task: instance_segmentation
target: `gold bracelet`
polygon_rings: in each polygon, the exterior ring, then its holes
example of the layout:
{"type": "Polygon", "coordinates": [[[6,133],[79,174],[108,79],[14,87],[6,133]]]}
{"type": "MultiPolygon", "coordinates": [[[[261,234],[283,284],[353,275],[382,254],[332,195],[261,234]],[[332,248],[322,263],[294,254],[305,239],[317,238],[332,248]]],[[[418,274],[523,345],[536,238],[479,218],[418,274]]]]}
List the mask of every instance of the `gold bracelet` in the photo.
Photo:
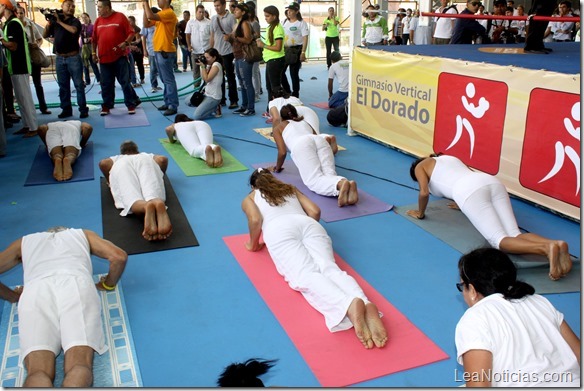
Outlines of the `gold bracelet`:
{"type": "Polygon", "coordinates": [[[103,288],[107,290],[107,291],[111,291],[115,289],[115,285],[113,286],[109,286],[105,283],[105,279],[103,279],[101,283],[103,288]]]}

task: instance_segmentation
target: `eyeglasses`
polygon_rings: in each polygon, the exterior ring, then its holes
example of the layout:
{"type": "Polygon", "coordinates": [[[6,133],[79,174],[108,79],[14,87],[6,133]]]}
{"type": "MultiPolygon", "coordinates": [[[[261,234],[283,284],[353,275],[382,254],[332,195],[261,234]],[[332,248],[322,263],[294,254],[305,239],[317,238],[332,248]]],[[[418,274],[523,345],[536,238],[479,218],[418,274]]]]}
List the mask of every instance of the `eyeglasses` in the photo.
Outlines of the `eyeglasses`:
{"type": "Polygon", "coordinates": [[[464,284],[465,286],[464,282],[458,282],[460,283],[456,283],[456,286],[459,292],[463,292],[464,284]]]}

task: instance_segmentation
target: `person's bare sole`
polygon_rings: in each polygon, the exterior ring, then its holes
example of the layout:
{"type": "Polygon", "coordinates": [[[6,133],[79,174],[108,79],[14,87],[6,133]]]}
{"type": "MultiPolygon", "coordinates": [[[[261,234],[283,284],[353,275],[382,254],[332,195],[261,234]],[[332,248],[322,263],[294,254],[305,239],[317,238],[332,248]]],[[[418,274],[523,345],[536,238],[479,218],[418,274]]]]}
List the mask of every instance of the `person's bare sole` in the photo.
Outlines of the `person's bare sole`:
{"type": "Polygon", "coordinates": [[[347,312],[347,316],[348,316],[352,323],[357,337],[362,344],[366,349],[371,349],[374,345],[372,338],[371,332],[367,324],[365,314],[366,309],[363,300],[359,298],[355,298],[351,303],[347,312]]]}
{"type": "Polygon", "coordinates": [[[222,152],[221,147],[217,145],[213,150],[214,154],[214,167],[217,168],[221,167],[223,164],[222,152]]]}
{"type": "Polygon", "coordinates": [[[342,207],[348,204],[348,200],[350,188],[350,184],[348,180],[344,179],[341,181],[341,185],[339,190],[338,203],[338,207],[342,207]]]}
{"type": "Polygon", "coordinates": [[[56,158],[57,159],[53,159],[54,166],[53,177],[58,181],[63,181],[63,163],[62,159],[56,158]]]}
{"type": "Polygon", "coordinates": [[[560,279],[562,275],[562,272],[560,260],[560,248],[556,242],[550,243],[548,248],[547,257],[550,263],[550,267],[549,276],[551,280],[555,281],[560,279]]]}
{"type": "Polygon", "coordinates": [[[65,157],[64,157],[62,161],[63,171],[63,179],[64,181],[72,179],[73,173],[71,162],[69,158],[65,157]]]}
{"type": "Polygon", "coordinates": [[[145,207],[144,224],[144,229],[142,235],[146,240],[152,241],[157,239],[158,235],[158,229],[156,215],[156,209],[155,205],[151,202],[147,202],[145,207]]]}
{"type": "Polygon", "coordinates": [[[338,151],[338,145],[336,139],[337,138],[333,135],[329,136],[331,137],[327,137],[327,141],[328,141],[331,147],[333,154],[336,154],[338,151]]]}
{"type": "Polygon", "coordinates": [[[385,346],[387,342],[388,338],[387,332],[379,315],[379,312],[375,304],[371,303],[367,303],[365,307],[365,312],[366,322],[369,329],[372,335],[372,339],[376,347],[381,348],[385,346]]]}
{"type": "Polygon", "coordinates": [[[209,145],[207,145],[205,149],[205,161],[208,167],[214,167],[214,153],[212,147],[209,145]]]}
{"type": "Polygon", "coordinates": [[[355,181],[351,180],[350,182],[349,180],[350,187],[349,191],[348,200],[347,201],[349,205],[353,205],[357,203],[359,199],[358,191],[357,189],[357,185],[355,181]]]}
{"type": "Polygon", "coordinates": [[[568,245],[565,241],[558,240],[557,242],[559,249],[559,257],[561,273],[562,277],[568,274],[571,270],[573,264],[569,252],[568,245]]]}
{"type": "Polygon", "coordinates": [[[161,200],[157,200],[156,204],[156,214],[158,230],[158,240],[164,240],[168,238],[172,233],[172,227],[169,216],[167,212],[165,204],[161,200]]]}

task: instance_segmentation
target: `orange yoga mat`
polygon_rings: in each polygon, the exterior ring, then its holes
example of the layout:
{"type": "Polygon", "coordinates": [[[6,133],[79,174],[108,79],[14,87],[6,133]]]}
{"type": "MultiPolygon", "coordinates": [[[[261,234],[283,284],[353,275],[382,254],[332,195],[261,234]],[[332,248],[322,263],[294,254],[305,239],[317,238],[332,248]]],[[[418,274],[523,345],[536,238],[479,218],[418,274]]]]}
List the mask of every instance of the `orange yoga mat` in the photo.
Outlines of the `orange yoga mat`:
{"type": "Polygon", "coordinates": [[[385,348],[368,350],[363,347],[356,337],[353,329],[334,333],[329,332],[324,321],[324,317],[309,305],[300,293],[292,290],[276,270],[266,248],[258,252],[248,252],[243,244],[248,240],[249,236],[245,234],[222,238],[240,265],[280,323],[322,386],[327,387],[342,387],[442,360],[447,359],[448,355],[442,350],[372,287],[335,253],[335,258],[340,268],[356,279],[366,295],[379,309],[384,315],[382,319],[389,335],[389,341],[385,348]]]}

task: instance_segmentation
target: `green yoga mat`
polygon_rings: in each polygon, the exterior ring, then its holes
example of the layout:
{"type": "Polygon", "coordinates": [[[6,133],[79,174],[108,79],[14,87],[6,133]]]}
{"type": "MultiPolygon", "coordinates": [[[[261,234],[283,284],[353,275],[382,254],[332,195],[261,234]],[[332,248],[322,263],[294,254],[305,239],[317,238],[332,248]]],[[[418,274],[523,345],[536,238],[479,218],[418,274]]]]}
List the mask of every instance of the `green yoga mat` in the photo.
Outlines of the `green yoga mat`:
{"type": "Polygon", "coordinates": [[[241,171],[245,171],[249,169],[237,160],[237,159],[223,148],[222,149],[223,165],[218,168],[212,168],[207,166],[204,160],[191,157],[178,141],[172,144],[166,139],[159,139],[159,141],[182,170],[186,176],[195,176],[226,173],[241,171]]]}
{"type": "MultiPolygon", "coordinates": [[[[489,247],[488,243],[484,238],[474,227],[461,211],[452,209],[447,206],[450,200],[444,199],[430,202],[426,209],[426,218],[422,220],[415,219],[406,215],[407,210],[418,209],[418,203],[394,208],[396,212],[426,231],[444,242],[463,254],[480,247],[489,247]]],[[[518,268],[518,278],[532,285],[538,294],[576,292],[581,291],[580,260],[573,257],[574,265],[572,271],[565,277],[557,281],[549,280],[549,264],[545,257],[537,255],[524,255],[508,254],[518,268]]]]}

